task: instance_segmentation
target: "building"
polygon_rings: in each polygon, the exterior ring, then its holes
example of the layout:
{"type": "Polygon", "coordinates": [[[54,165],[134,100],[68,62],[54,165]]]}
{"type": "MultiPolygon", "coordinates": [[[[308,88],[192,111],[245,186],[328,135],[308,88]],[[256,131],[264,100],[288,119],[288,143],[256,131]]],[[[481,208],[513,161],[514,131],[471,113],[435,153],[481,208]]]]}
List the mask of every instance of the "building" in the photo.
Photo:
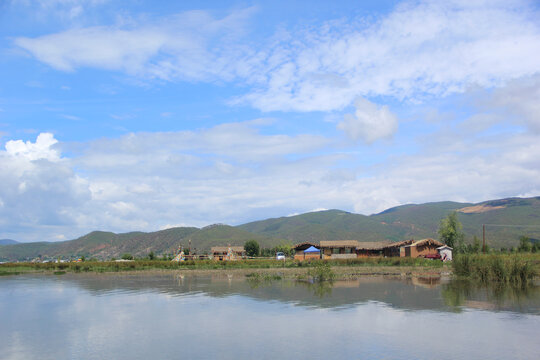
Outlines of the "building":
{"type": "Polygon", "coordinates": [[[217,247],[211,247],[211,251],[213,259],[221,261],[226,260],[236,260],[244,258],[246,255],[245,250],[243,246],[219,246],[217,247]]]}
{"type": "Polygon", "coordinates": [[[311,242],[305,242],[298,244],[293,247],[295,251],[294,259],[296,260],[300,260],[319,259],[320,257],[320,249],[319,245],[311,242]],[[307,252],[308,249],[312,249],[308,251],[307,252]],[[312,250],[315,249],[316,251],[312,250]]]}
{"type": "Polygon", "coordinates": [[[391,244],[387,242],[358,242],[356,249],[357,258],[358,257],[383,256],[385,248],[391,244]]]}
{"type": "Polygon", "coordinates": [[[452,248],[446,245],[444,245],[442,246],[437,248],[438,251],[442,261],[452,261],[452,248]]]}
{"type": "Polygon", "coordinates": [[[400,257],[400,251],[401,247],[412,244],[414,240],[405,240],[403,241],[390,243],[384,247],[383,251],[383,255],[386,257],[400,257]]]}
{"type": "Polygon", "coordinates": [[[410,245],[401,246],[400,251],[400,257],[411,257],[413,258],[437,255],[439,254],[437,249],[445,244],[433,239],[429,238],[412,242],[410,245]]]}
{"type": "Polygon", "coordinates": [[[337,241],[320,241],[320,247],[322,254],[322,259],[346,259],[357,258],[356,249],[359,244],[358,240],[341,240],[337,241]]]}

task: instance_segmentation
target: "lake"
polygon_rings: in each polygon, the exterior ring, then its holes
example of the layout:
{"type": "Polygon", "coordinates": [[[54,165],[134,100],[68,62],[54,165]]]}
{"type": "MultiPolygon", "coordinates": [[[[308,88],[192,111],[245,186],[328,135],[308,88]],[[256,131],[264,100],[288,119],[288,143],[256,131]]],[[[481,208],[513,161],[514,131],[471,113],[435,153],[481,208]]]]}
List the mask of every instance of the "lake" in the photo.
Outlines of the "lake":
{"type": "Polygon", "coordinates": [[[240,275],[189,276],[176,273],[147,274],[80,274],[0,277],[0,359],[209,359],[511,359],[538,359],[540,352],[540,292],[538,286],[523,289],[501,288],[489,289],[476,287],[468,283],[435,278],[407,278],[375,276],[320,285],[288,280],[263,281],[249,280],[240,275]]]}

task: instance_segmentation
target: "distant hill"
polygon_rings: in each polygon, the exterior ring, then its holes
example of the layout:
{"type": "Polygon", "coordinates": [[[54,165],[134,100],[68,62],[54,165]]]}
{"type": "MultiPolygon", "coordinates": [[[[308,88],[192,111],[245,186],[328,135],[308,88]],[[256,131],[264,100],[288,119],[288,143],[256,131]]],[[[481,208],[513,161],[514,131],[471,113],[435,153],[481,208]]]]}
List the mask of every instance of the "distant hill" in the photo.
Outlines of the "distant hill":
{"type": "Polygon", "coordinates": [[[147,233],[141,232],[136,232],[117,234],[110,232],[95,231],[74,240],[59,242],[45,242],[25,243],[3,246],[0,250],[0,260],[4,261],[23,260],[31,260],[37,257],[52,259],[59,257],[72,257],[84,255],[88,258],[93,257],[100,259],[118,258],[125,253],[143,257],[152,251],[156,254],[170,253],[175,252],[180,245],[187,249],[190,239],[192,249],[200,253],[208,252],[212,246],[221,245],[243,245],[247,240],[255,239],[263,246],[271,246],[279,241],[264,236],[250,233],[238,228],[226,225],[212,225],[201,229],[190,227],[182,227],[147,233]]]}
{"type": "Polygon", "coordinates": [[[365,241],[374,241],[387,239],[398,240],[405,236],[405,231],[398,226],[387,225],[371,217],[363,215],[350,213],[339,210],[329,210],[325,211],[314,212],[293,216],[276,218],[253,222],[239,226],[238,228],[254,233],[270,237],[287,239],[292,242],[315,241],[345,239],[361,239],[365,241]]]}
{"type": "Polygon", "coordinates": [[[368,216],[336,210],[330,210],[252,222],[239,226],[241,229],[262,235],[287,239],[293,242],[345,239],[357,239],[363,241],[418,239],[429,237],[437,238],[440,220],[453,211],[458,211],[458,219],[462,222],[467,241],[472,241],[472,236],[482,237],[482,224],[486,224],[487,238],[489,246],[500,247],[517,246],[520,235],[525,235],[531,238],[540,238],[540,197],[532,198],[512,198],[488,201],[476,204],[452,202],[436,202],[421,204],[409,204],[388,209],[380,213],[368,216]]]}
{"type": "Polygon", "coordinates": [[[283,243],[292,244],[305,241],[352,239],[363,241],[399,241],[405,239],[438,238],[437,231],[441,219],[453,211],[458,211],[458,219],[462,222],[467,242],[472,241],[472,236],[482,237],[482,224],[486,224],[488,244],[493,247],[504,247],[517,246],[521,235],[525,235],[534,239],[540,239],[540,197],[532,198],[513,198],[494,200],[478,203],[438,202],[404,205],[388,209],[380,213],[368,216],[337,210],[331,210],[307,213],[295,216],[275,218],[252,222],[235,227],[218,224],[202,228],[182,227],[147,233],[137,232],[118,234],[109,232],[95,231],[77,239],[63,242],[50,242],[22,243],[0,246],[0,261],[13,260],[30,260],[38,257],[49,258],[77,256],[96,257],[102,259],[121,256],[124,252],[137,256],[145,256],[151,251],[157,254],[174,252],[180,245],[187,247],[191,239],[191,247],[201,253],[209,251],[211,246],[242,245],[249,239],[256,239],[262,247],[270,247],[283,243]]]}
{"type": "Polygon", "coordinates": [[[10,245],[17,244],[18,242],[14,240],[8,239],[0,239],[0,246],[5,245],[10,245]]]}

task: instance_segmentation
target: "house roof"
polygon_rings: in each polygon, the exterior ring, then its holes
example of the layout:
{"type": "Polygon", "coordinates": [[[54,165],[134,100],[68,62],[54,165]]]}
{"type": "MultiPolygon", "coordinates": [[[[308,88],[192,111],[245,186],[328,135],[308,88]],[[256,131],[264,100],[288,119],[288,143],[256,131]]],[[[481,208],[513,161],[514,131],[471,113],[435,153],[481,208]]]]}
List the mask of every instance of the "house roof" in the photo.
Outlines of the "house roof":
{"type": "Polygon", "coordinates": [[[413,240],[404,240],[402,241],[389,243],[387,246],[384,247],[388,248],[392,248],[404,246],[409,245],[413,243],[413,240]]]}
{"type": "Polygon", "coordinates": [[[312,246],[318,248],[319,246],[317,243],[313,242],[303,242],[293,246],[293,249],[294,247],[295,251],[299,251],[304,250],[312,246]]]}
{"type": "Polygon", "coordinates": [[[444,245],[444,244],[438,241],[431,238],[427,238],[427,239],[418,240],[407,246],[420,246],[433,245],[439,247],[444,245]]]}
{"type": "MultiPolygon", "coordinates": [[[[229,248],[228,246],[218,246],[216,247],[211,247],[211,252],[213,253],[218,252],[222,252],[227,253],[229,248]]],[[[232,251],[237,252],[242,252],[244,251],[244,247],[242,246],[231,246],[232,251]]]]}
{"type": "Polygon", "coordinates": [[[448,246],[449,245],[445,245],[438,247],[437,250],[448,249],[453,250],[453,248],[448,246]]]}
{"type": "Polygon", "coordinates": [[[356,246],[360,243],[356,240],[339,240],[337,241],[320,241],[320,247],[333,248],[339,248],[352,247],[356,248],[356,246]]]}
{"type": "Polygon", "coordinates": [[[377,241],[379,242],[358,242],[356,249],[361,250],[381,250],[391,244],[388,242],[383,242],[377,241]]]}

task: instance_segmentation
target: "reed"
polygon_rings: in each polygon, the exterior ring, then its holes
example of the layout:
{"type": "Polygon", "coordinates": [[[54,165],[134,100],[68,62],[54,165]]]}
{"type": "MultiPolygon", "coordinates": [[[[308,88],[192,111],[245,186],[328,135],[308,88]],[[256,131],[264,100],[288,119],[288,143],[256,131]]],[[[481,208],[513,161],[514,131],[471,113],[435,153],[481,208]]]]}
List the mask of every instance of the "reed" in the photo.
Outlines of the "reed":
{"type": "Polygon", "coordinates": [[[460,277],[475,279],[481,282],[494,282],[520,284],[526,283],[533,279],[537,274],[537,266],[540,262],[538,257],[528,255],[516,254],[509,255],[501,254],[493,254],[489,255],[479,254],[458,254],[454,259],[452,265],[454,274],[460,277]]]}

